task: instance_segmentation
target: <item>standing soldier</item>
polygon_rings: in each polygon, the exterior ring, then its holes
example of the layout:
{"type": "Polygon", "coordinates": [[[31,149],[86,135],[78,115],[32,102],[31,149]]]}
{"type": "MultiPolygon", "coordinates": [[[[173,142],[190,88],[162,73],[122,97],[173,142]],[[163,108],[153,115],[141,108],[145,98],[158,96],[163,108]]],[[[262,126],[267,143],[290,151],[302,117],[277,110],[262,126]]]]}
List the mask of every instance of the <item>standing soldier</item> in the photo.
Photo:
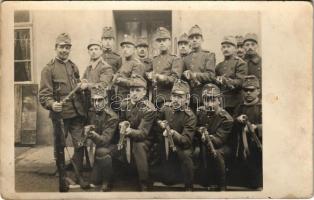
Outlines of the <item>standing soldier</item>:
{"type": "Polygon", "coordinates": [[[147,191],[148,189],[149,168],[148,167],[148,156],[149,150],[152,145],[150,131],[151,133],[151,128],[156,117],[156,110],[153,104],[147,100],[145,98],[147,86],[146,80],[142,77],[137,75],[133,77],[133,78],[130,84],[130,98],[125,99],[121,104],[121,108],[122,112],[120,120],[122,121],[120,124],[120,140],[122,136],[121,133],[126,135],[123,136],[131,140],[132,148],[125,147],[128,162],[130,162],[134,159],[138,174],[139,178],[139,187],[140,191],[147,191]],[[121,130],[122,124],[126,122],[129,124],[129,125],[124,134],[121,130]],[[127,151],[132,149],[132,153],[127,151]],[[130,155],[132,158],[128,158],[130,155]]]}
{"type": "Polygon", "coordinates": [[[243,47],[243,40],[244,40],[243,36],[239,35],[235,36],[237,43],[237,56],[244,60],[245,54],[245,49],[243,47]]]}
{"type": "Polygon", "coordinates": [[[242,88],[244,100],[235,110],[234,114],[235,124],[235,130],[237,134],[238,139],[237,140],[238,142],[236,146],[236,158],[242,163],[241,168],[245,174],[245,178],[248,182],[248,186],[255,189],[262,187],[262,125],[262,109],[261,102],[259,98],[260,89],[259,88],[260,84],[258,79],[254,75],[250,75],[245,77],[242,88]]]}
{"type": "Polygon", "coordinates": [[[183,58],[188,55],[190,51],[190,47],[188,37],[189,36],[185,33],[183,33],[179,38],[178,42],[176,43],[178,43],[178,47],[181,59],[182,58],[183,58]]]}
{"type": "Polygon", "coordinates": [[[246,53],[245,56],[245,61],[247,62],[248,68],[248,75],[253,75],[257,77],[259,80],[261,85],[262,77],[262,59],[259,55],[257,51],[258,49],[258,42],[257,35],[254,33],[247,33],[245,37],[243,42],[244,44],[244,48],[246,53]]]}
{"type": "Polygon", "coordinates": [[[190,30],[188,35],[190,43],[192,50],[184,59],[184,70],[183,74],[184,78],[188,81],[192,89],[191,92],[191,108],[196,111],[201,102],[201,98],[202,86],[206,83],[213,82],[215,78],[215,65],[216,63],[215,54],[211,52],[202,49],[202,44],[204,40],[203,37],[201,28],[197,25],[194,25],[190,30]]]}
{"type": "Polygon", "coordinates": [[[167,29],[163,27],[159,27],[156,32],[156,36],[155,39],[159,48],[160,54],[153,58],[153,67],[152,71],[147,73],[147,77],[152,83],[153,87],[150,91],[154,97],[154,103],[157,108],[160,109],[163,103],[170,100],[170,96],[171,90],[173,83],[176,79],[181,77],[183,65],[182,60],[174,55],[170,54],[171,37],[170,33],[167,29]]]}
{"type": "Polygon", "coordinates": [[[137,55],[139,59],[145,66],[145,72],[153,71],[152,70],[152,59],[148,57],[148,48],[149,46],[147,41],[146,38],[139,38],[137,42],[136,47],[137,55]]]}
{"type": "Polygon", "coordinates": [[[90,139],[96,144],[95,157],[95,162],[92,170],[91,177],[91,182],[95,185],[99,187],[103,191],[107,191],[111,189],[109,185],[109,181],[111,181],[113,173],[112,164],[112,160],[111,153],[115,146],[112,143],[112,139],[118,124],[119,120],[117,115],[112,109],[108,107],[108,104],[106,92],[102,86],[98,85],[94,85],[91,89],[91,97],[93,106],[90,115],[88,124],[85,128],[85,136],[90,139]]]}
{"type": "Polygon", "coordinates": [[[200,156],[203,166],[204,166],[202,171],[204,171],[206,175],[205,177],[202,173],[200,179],[204,178],[205,182],[210,181],[209,177],[213,177],[216,184],[218,184],[218,190],[222,191],[226,189],[226,177],[225,162],[226,158],[231,155],[231,149],[227,143],[229,135],[232,129],[233,123],[233,119],[221,106],[221,96],[220,89],[216,85],[212,84],[206,84],[203,89],[202,95],[204,106],[200,107],[199,111],[197,113],[198,125],[197,132],[202,134],[197,138],[197,144],[201,147],[200,156]]]}
{"type": "Polygon", "coordinates": [[[224,107],[228,112],[228,113],[232,114],[235,107],[240,103],[242,99],[241,92],[242,80],[245,75],[247,75],[247,64],[239,57],[235,56],[236,48],[236,39],[232,36],[227,36],[222,39],[221,45],[221,49],[224,56],[224,60],[217,65],[216,69],[217,83],[221,88],[223,94],[224,102],[224,107]]]}
{"type": "Polygon", "coordinates": [[[90,90],[93,86],[98,85],[103,86],[101,87],[106,88],[108,86],[111,81],[113,76],[113,72],[112,68],[107,62],[103,60],[102,56],[102,47],[100,42],[95,40],[91,40],[87,46],[88,52],[90,56],[90,63],[87,67],[83,75],[82,79],[85,80],[81,87],[84,91],[85,95],[85,108],[88,112],[89,107],[91,106],[90,99],[90,90]]]}
{"type": "Polygon", "coordinates": [[[115,39],[114,34],[112,27],[104,27],[103,30],[102,40],[103,54],[102,56],[105,62],[106,61],[110,66],[111,64],[114,73],[116,73],[120,67],[122,62],[122,59],[118,53],[117,53],[113,50],[114,48],[115,39]]]}
{"type": "MultiPolygon", "coordinates": [[[[66,176],[64,151],[65,143],[65,139],[70,131],[74,148],[73,162],[80,172],[81,168],[82,170],[84,150],[78,143],[81,139],[81,136],[85,119],[85,114],[83,106],[83,97],[81,92],[79,89],[73,96],[65,100],[64,99],[75,87],[77,89],[80,85],[80,80],[79,71],[77,67],[69,58],[70,51],[72,46],[70,36],[66,33],[61,33],[56,39],[55,47],[56,57],[49,62],[43,69],[41,73],[41,79],[39,93],[39,101],[44,108],[50,111],[50,117],[52,121],[54,132],[54,142],[56,161],[59,174],[59,192],[67,192],[69,188],[65,180],[66,176]]],[[[75,175],[79,176],[81,175],[77,174],[75,175]]]]}
{"type": "MultiPolygon", "coordinates": [[[[196,117],[189,107],[188,107],[190,95],[190,89],[188,83],[183,81],[179,79],[174,84],[171,93],[171,102],[165,103],[159,113],[158,120],[162,121],[168,128],[164,126],[164,132],[159,134],[164,136],[163,145],[167,148],[163,151],[166,155],[166,159],[161,159],[163,160],[162,165],[162,178],[164,182],[173,182],[173,180],[168,180],[174,178],[173,176],[178,174],[177,171],[173,171],[171,166],[179,166],[183,176],[186,191],[192,191],[193,187],[194,174],[193,167],[192,155],[193,149],[192,143],[194,138],[194,133],[196,125],[196,117]],[[167,149],[172,147],[172,151],[169,156],[169,160],[167,162],[167,155],[170,151],[167,149]],[[173,144],[170,144],[172,140],[173,144]],[[167,144],[169,141],[169,145],[167,144]]],[[[165,158],[164,156],[161,157],[165,158]]]]}
{"type": "Polygon", "coordinates": [[[116,73],[113,82],[113,84],[117,85],[117,92],[115,100],[114,98],[114,103],[118,103],[116,106],[115,104],[113,110],[115,110],[119,109],[119,102],[128,97],[130,85],[132,81],[132,76],[137,75],[143,76],[144,74],[144,65],[136,58],[135,57],[135,43],[132,38],[126,35],[125,35],[124,39],[120,44],[123,54],[122,66],[120,68],[116,73]]]}

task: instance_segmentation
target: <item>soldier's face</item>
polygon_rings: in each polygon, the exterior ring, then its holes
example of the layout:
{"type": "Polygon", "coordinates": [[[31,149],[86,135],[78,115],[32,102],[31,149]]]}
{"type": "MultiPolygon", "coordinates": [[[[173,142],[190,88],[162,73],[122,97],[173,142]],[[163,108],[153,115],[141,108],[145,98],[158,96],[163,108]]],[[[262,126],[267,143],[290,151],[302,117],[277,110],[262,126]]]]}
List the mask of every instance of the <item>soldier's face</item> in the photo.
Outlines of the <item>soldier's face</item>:
{"type": "Polygon", "coordinates": [[[237,55],[241,58],[243,58],[245,54],[245,48],[244,50],[243,45],[237,45],[237,55]]]}
{"type": "Polygon", "coordinates": [[[210,112],[214,112],[217,111],[220,105],[220,101],[219,97],[208,96],[204,96],[206,97],[203,97],[203,103],[205,107],[206,110],[210,112]]]}
{"type": "Polygon", "coordinates": [[[158,47],[160,51],[167,51],[169,49],[171,42],[170,44],[170,39],[166,38],[168,39],[158,39],[156,40],[158,47]]]}
{"type": "Polygon", "coordinates": [[[130,90],[130,98],[132,102],[137,102],[141,100],[145,97],[146,93],[146,89],[143,87],[131,87],[130,90]]]}
{"type": "Polygon", "coordinates": [[[120,47],[122,48],[122,53],[124,57],[129,57],[133,55],[135,51],[135,49],[134,45],[130,44],[124,44],[120,47]]]}
{"type": "Polygon", "coordinates": [[[190,45],[191,43],[191,48],[195,49],[196,48],[200,48],[203,41],[203,37],[200,35],[191,35],[193,36],[189,37],[190,45]]]}
{"type": "Polygon", "coordinates": [[[114,44],[114,38],[102,38],[102,42],[103,48],[108,49],[112,49],[114,44]]]}
{"type": "Polygon", "coordinates": [[[182,54],[188,54],[190,50],[189,43],[187,42],[179,42],[178,45],[179,53],[182,54]]]}
{"type": "Polygon", "coordinates": [[[259,91],[260,93],[259,89],[255,88],[244,88],[242,89],[243,95],[243,96],[246,102],[251,102],[255,100],[257,97],[258,99],[259,91]]]}
{"type": "Polygon", "coordinates": [[[148,48],[144,46],[139,46],[135,49],[137,49],[137,55],[142,58],[146,58],[148,55],[148,48]]]}
{"type": "Polygon", "coordinates": [[[236,47],[233,45],[228,43],[224,43],[223,45],[222,43],[221,50],[222,52],[225,57],[229,56],[234,55],[236,51],[236,47]]]}
{"type": "Polygon", "coordinates": [[[105,107],[106,103],[104,98],[102,97],[96,97],[92,98],[92,100],[93,106],[96,112],[98,112],[102,111],[105,107]]]}
{"type": "Polygon", "coordinates": [[[92,60],[95,60],[99,58],[102,54],[102,50],[100,46],[96,45],[92,45],[88,50],[88,52],[92,60]]]}
{"type": "Polygon", "coordinates": [[[68,59],[71,49],[71,45],[61,45],[57,44],[55,48],[56,53],[58,58],[62,60],[64,60],[68,59]]]}
{"type": "Polygon", "coordinates": [[[247,40],[249,41],[245,41],[244,46],[244,47],[246,54],[251,55],[256,54],[257,52],[258,45],[257,44],[255,41],[247,40]]]}
{"type": "Polygon", "coordinates": [[[178,110],[182,108],[186,105],[188,105],[189,97],[189,95],[185,94],[172,93],[171,96],[171,101],[172,105],[175,110],[178,110]]]}

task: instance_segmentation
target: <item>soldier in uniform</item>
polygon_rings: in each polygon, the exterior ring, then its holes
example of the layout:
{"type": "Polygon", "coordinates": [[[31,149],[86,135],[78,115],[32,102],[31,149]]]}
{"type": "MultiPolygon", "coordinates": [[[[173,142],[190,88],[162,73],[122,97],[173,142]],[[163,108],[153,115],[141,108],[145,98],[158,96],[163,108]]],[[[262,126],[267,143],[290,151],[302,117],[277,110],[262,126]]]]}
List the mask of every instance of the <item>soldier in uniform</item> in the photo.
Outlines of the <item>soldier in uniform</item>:
{"type": "MultiPolygon", "coordinates": [[[[167,136],[169,134],[173,139],[174,144],[177,150],[170,153],[168,162],[162,155],[163,161],[162,176],[163,182],[173,182],[174,176],[179,173],[170,169],[177,169],[172,167],[173,166],[180,167],[179,171],[183,174],[183,177],[186,191],[192,191],[193,187],[193,183],[194,177],[192,156],[193,148],[192,144],[194,137],[194,133],[196,125],[196,117],[189,107],[188,107],[190,95],[190,89],[188,83],[179,79],[174,84],[171,93],[171,101],[164,104],[160,111],[158,115],[158,120],[166,120],[170,128],[169,132],[165,130],[164,132],[160,131],[159,135],[167,136]]],[[[161,146],[165,146],[163,141],[161,146]]]]}
{"type": "Polygon", "coordinates": [[[126,129],[125,136],[126,137],[130,138],[132,147],[131,159],[130,160],[131,164],[135,163],[139,178],[139,187],[140,191],[147,191],[149,183],[148,153],[152,143],[150,139],[151,128],[156,117],[156,110],[153,104],[145,98],[147,86],[146,80],[142,77],[138,75],[135,75],[130,83],[130,98],[124,99],[121,105],[121,114],[120,121],[127,121],[130,123],[130,127],[126,129]]]}
{"type": "Polygon", "coordinates": [[[179,53],[181,58],[183,58],[188,55],[190,51],[190,47],[189,43],[188,36],[186,33],[182,33],[184,34],[180,35],[178,42],[177,41],[178,45],[179,53]]]}
{"type": "Polygon", "coordinates": [[[119,120],[118,116],[112,109],[108,107],[107,95],[103,87],[99,85],[94,85],[91,89],[91,97],[93,106],[90,112],[89,116],[89,122],[87,126],[85,126],[85,132],[86,136],[90,139],[96,144],[95,157],[95,162],[92,170],[91,177],[91,182],[103,191],[107,191],[111,189],[109,183],[112,179],[113,171],[112,162],[112,158],[111,153],[115,146],[112,143],[112,139],[118,124],[119,120]]]}
{"type": "MultiPolygon", "coordinates": [[[[61,135],[56,128],[62,124],[55,115],[60,115],[64,125],[61,129],[63,130],[66,137],[70,131],[74,147],[74,151],[73,160],[80,171],[82,169],[84,152],[82,147],[77,143],[81,140],[81,136],[85,119],[85,114],[83,106],[83,97],[80,90],[71,98],[63,104],[59,102],[64,99],[70,92],[80,84],[80,79],[78,67],[68,58],[69,56],[72,44],[70,36],[66,33],[61,33],[56,39],[55,47],[56,57],[49,62],[43,69],[41,73],[41,79],[39,93],[39,101],[44,108],[50,111],[50,117],[52,120],[54,131],[54,145],[56,154],[57,154],[56,150],[57,146],[62,146],[62,149],[65,147],[65,138],[61,142],[57,140],[57,135],[61,135]]],[[[56,159],[58,167],[60,184],[60,192],[68,191],[68,187],[65,183],[64,150],[62,150],[63,157],[61,160],[56,159]]]]}
{"type": "MultiPolygon", "coordinates": [[[[135,44],[134,40],[130,37],[126,35],[125,34],[124,40],[120,43],[121,49],[122,47],[123,56],[122,65],[115,75],[115,77],[113,83],[119,87],[117,87],[117,91],[116,98],[113,100],[119,104],[122,100],[128,96],[130,89],[130,85],[132,81],[132,76],[137,75],[143,76],[144,74],[144,65],[136,58],[135,57],[135,44]]],[[[119,105],[118,107],[114,106],[115,110],[119,109],[119,105]]]]}
{"type": "Polygon", "coordinates": [[[139,59],[145,66],[145,72],[153,71],[152,70],[152,59],[148,57],[148,50],[149,46],[147,41],[146,38],[141,37],[141,38],[138,39],[136,46],[137,55],[139,59]]]}
{"type": "Polygon", "coordinates": [[[104,88],[108,86],[111,81],[113,76],[113,72],[112,68],[107,62],[103,60],[102,55],[102,47],[101,42],[95,40],[91,40],[87,46],[88,52],[90,56],[90,63],[87,67],[84,73],[82,78],[84,82],[81,87],[84,91],[85,95],[85,108],[88,110],[91,105],[90,102],[90,90],[93,86],[98,85],[99,85],[104,88]]]}
{"type": "Polygon", "coordinates": [[[176,57],[175,55],[170,54],[171,37],[170,33],[167,29],[163,27],[159,27],[156,31],[156,35],[155,39],[159,48],[160,54],[153,58],[153,67],[152,71],[146,74],[147,78],[155,85],[150,91],[154,97],[154,103],[157,108],[160,109],[163,103],[170,100],[170,96],[171,90],[173,83],[176,79],[181,77],[183,67],[183,63],[181,59],[176,57]]]}
{"type": "Polygon", "coordinates": [[[116,73],[120,67],[122,62],[122,59],[118,53],[117,53],[113,50],[114,48],[115,39],[114,34],[112,27],[105,27],[103,28],[102,41],[103,54],[102,56],[105,62],[106,61],[110,66],[111,64],[114,73],[116,73]]]}
{"type": "Polygon", "coordinates": [[[205,173],[201,173],[201,178],[206,179],[202,181],[208,182],[212,176],[215,180],[211,183],[214,183],[218,185],[218,190],[222,191],[226,189],[226,170],[225,161],[231,154],[231,149],[228,143],[228,139],[232,129],[233,125],[233,119],[226,110],[221,107],[221,94],[220,90],[216,85],[209,83],[204,86],[203,90],[202,95],[204,106],[200,107],[199,111],[197,113],[197,117],[198,121],[197,126],[199,129],[200,127],[205,128],[206,131],[202,136],[198,135],[196,140],[196,144],[200,147],[201,151],[199,152],[201,153],[200,158],[204,166],[202,170],[205,173]],[[209,149],[211,144],[213,149],[209,149]]]}
{"type": "Polygon", "coordinates": [[[257,51],[258,49],[258,39],[256,34],[254,33],[249,33],[247,34],[246,34],[243,42],[245,51],[246,52],[244,60],[247,62],[248,68],[248,75],[253,75],[257,77],[259,80],[261,85],[262,77],[262,59],[258,53],[257,51]]]}
{"type": "Polygon", "coordinates": [[[224,104],[224,108],[232,115],[234,107],[240,103],[242,99],[241,92],[242,80],[245,75],[247,75],[247,64],[240,58],[235,55],[236,49],[236,39],[232,36],[227,36],[222,39],[221,45],[221,49],[224,56],[224,61],[220,62],[217,66],[215,70],[217,78],[217,83],[221,88],[223,95],[224,104]]]}
{"type": "Polygon", "coordinates": [[[239,35],[238,35],[236,36],[235,36],[237,43],[237,52],[236,52],[238,57],[239,57],[244,60],[245,54],[245,49],[243,47],[243,38],[244,40],[243,36],[239,35]]]}
{"type": "Polygon", "coordinates": [[[198,25],[194,25],[189,31],[188,35],[192,51],[183,59],[184,63],[184,69],[183,76],[189,83],[192,89],[191,92],[191,107],[195,112],[200,105],[201,101],[201,97],[202,87],[205,83],[213,82],[215,78],[215,63],[216,65],[215,53],[207,51],[202,49],[202,44],[204,40],[201,29],[198,25]]]}
{"type": "Polygon", "coordinates": [[[242,173],[245,173],[244,178],[247,182],[249,187],[254,188],[262,188],[262,149],[261,145],[262,139],[262,108],[260,98],[259,99],[260,87],[259,80],[253,75],[249,75],[244,78],[242,89],[243,95],[243,102],[234,110],[235,130],[238,138],[236,148],[236,158],[241,164],[242,173]]]}

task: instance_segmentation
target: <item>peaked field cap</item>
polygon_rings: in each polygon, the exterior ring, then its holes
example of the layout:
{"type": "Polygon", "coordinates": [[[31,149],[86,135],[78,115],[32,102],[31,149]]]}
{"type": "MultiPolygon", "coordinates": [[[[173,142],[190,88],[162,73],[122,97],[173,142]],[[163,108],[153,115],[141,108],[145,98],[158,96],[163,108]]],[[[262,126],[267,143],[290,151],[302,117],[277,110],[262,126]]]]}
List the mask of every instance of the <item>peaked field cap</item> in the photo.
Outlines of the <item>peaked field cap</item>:
{"type": "Polygon", "coordinates": [[[203,36],[201,28],[197,25],[194,25],[194,27],[193,25],[189,31],[188,36],[189,38],[193,36],[194,35],[199,35],[203,36]]]}
{"type": "Polygon", "coordinates": [[[114,34],[113,29],[114,28],[110,27],[107,26],[103,28],[102,38],[114,38],[114,34]]]}
{"type": "Polygon", "coordinates": [[[221,92],[218,86],[214,84],[210,83],[205,85],[204,86],[202,90],[202,97],[206,97],[204,96],[211,97],[217,97],[221,96],[221,92]]]}
{"type": "Polygon", "coordinates": [[[161,27],[157,28],[155,35],[155,40],[160,39],[171,39],[171,36],[169,30],[168,30],[164,27],[161,27]]]}
{"type": "Polygon", "coordinates": [[[233,36],[225,36],[222,41],[221,44],[230,44],[236,46],[237,46],[237,42],[235,37],[233,36]]]}
{"type": "Polygon", "coordinates": [[[100,47],[102,47],[102,46],[101,42],[95,39],[90,39],[90,40],[87,46],[87,48],[88,50],[91,46],[96,45],[100,47]]]}
{"type": "Polygon", "coordinates": [[[245,76],[243,81],[242,88],[260,88],[260,86],[259,81],[257,77],[253,75],[248,75],[250,76],[245,76]]]}
{"type": "Polygon", "coordinates": [[[188,37],[189,36],[185,33],[181,34],[179,38],[177,43],[186,42],[188,43],[189,42],[188,37]]]}
{"type": "Polygon", "coordinates": [[[247,41],[253,41],[257,43],[258,43],[258,39],[257,34],[253,33],[247,33],[244,38],[243,43],[245,43],[247,41]]]}
{"type": "Polygon", "coordinates": [[[174,83],[172,89],[172,93],[181,94],[189,94],[190,92],[190,88],[188,83],[180,79],[179,79],[175,82],[174,83]]]}
{"type": "Polygon", "coordinates": [[[124,35],[123,41],[120,43],[120,47],[121,46],[125,44],[130,44],[136,46],[135,42],[133,38],[134,37],[132,37],[128,35],[124,35]]]}
{"type": "Polygon", "coordinates": [[[63,45],[72,45],[71,42],[71,38],[69,34],[67,33],[62,33],[58,35],[56,39],[56,44],[63,45]]]}

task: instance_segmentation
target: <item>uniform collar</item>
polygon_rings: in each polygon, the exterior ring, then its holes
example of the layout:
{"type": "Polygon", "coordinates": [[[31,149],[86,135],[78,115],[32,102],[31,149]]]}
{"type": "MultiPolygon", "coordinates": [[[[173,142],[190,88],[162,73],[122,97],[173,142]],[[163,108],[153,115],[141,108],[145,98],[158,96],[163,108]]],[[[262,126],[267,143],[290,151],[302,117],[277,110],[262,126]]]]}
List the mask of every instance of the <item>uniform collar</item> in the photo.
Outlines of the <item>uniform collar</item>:
{"type": "Polygon", "coordinates": [[[192,52],[197,53],[197,52],[201,52],[202,50],[201,46],[200,48],[194,49],[192,49],[192,52]]]}
{"type": "Polygon", "coordinates": [[[256,99],[251,102],[247,102],[245,100],[243,104],[245,105],[249,105],[248,106],[257,104],[259,102],[259,98],[257,97],[256,99]]]}
{"type": "Polygon", "coordinates": [[[245,58],[251,61],[255,64],[258,64],[260,62],[261,58],[258,54],[253,54],[255,55],[250,56],[252,55],[245,55],[245,58]]]}
{"type": "Polygon", "coordinates": [[[101,63],[102,61],[103,60],[101,56],[95,61],[92,61],[91,59],[90,63],[90,67],[93,69],[95,69],[100,61],[101,63]]]}
{"type": "Polygon", "coordinates": [[[63,64],[66,64],[69,60],[70,59],[62,60],[56,56],[55,59],[59,62],[63,64]]]}

